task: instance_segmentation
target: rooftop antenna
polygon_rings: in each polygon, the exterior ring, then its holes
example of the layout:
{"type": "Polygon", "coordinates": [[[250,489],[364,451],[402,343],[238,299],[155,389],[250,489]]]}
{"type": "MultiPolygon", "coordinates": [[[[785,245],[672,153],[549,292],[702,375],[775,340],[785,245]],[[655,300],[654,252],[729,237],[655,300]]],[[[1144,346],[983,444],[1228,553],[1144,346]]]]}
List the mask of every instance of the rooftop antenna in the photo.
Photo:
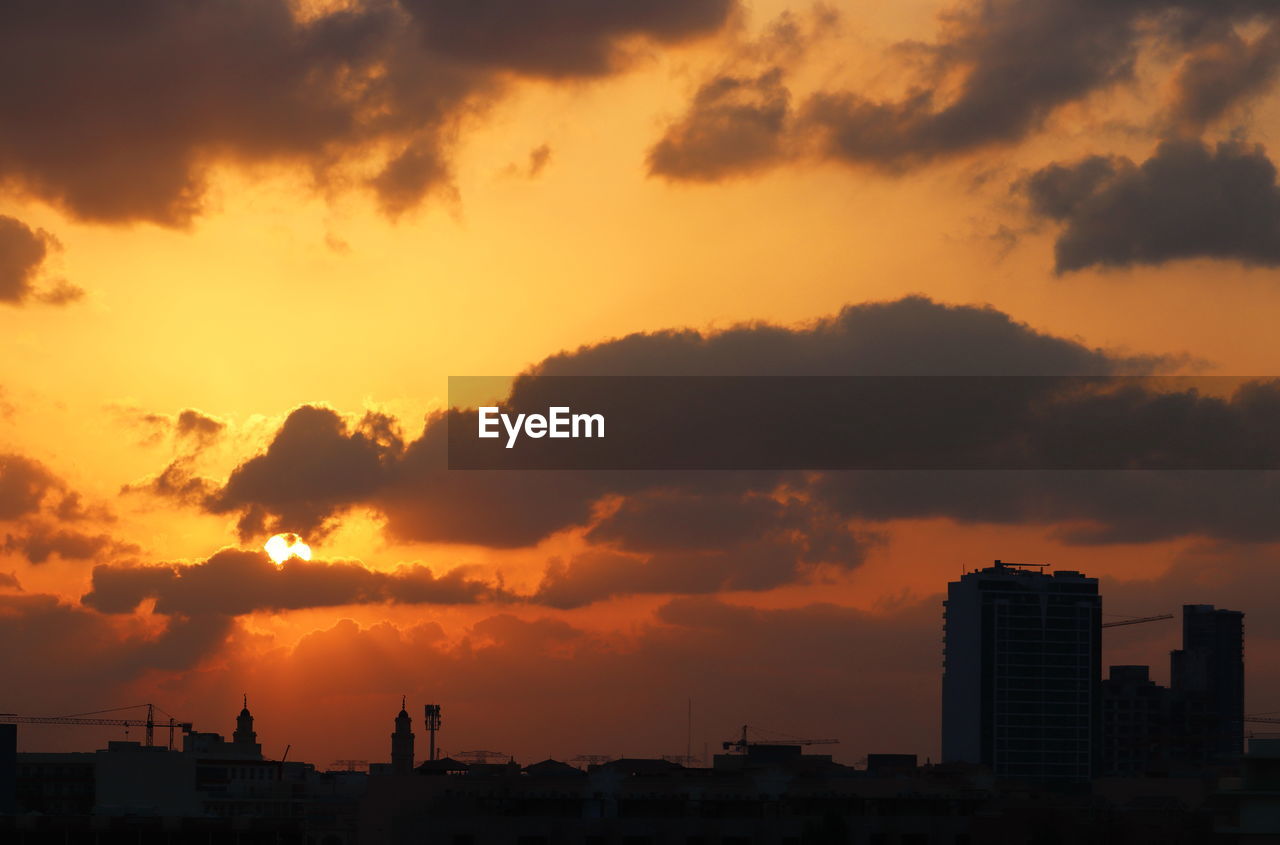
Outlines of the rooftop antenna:
{"type": "Polygon", "coordinates": [[[425,707],[425,723],[429,736],[429,760],[437,760],[436,737],[437,733],[441,725],[441,706],[438,704],[427,704],[425,707]]]}

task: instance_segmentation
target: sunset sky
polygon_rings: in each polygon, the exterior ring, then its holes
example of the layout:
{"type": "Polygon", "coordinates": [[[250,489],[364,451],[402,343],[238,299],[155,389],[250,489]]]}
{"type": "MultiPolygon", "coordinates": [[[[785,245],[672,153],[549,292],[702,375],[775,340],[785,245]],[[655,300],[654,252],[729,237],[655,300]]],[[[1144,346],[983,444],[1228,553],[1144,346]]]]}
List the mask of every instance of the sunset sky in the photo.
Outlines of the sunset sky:
{"type": "MultiPolygon", "coordinates": [[[[594,374],[1280,374],[1280,196],[1273,156],[1280,155],[1280,10],[1265,0],[908,0],[819,4],[729,0],[18,0],[0,5],[0,475],[0,712],[61,715],[151,701],[201,729],[229,733],[245,692],[268,757],[384,760],[402,693],[420,733],[423,703],[442,704],[444,750],[496,749],[524,761],[589,754],[684,754],[689,700],[695,754],[730,738],[743,722],[798,736],[840,738],[839,761],[887,751],[938,757],[942,595],[948,580],[997,558],[1077,569],[1102,578],[1105,614],[1140,616],[1205,602],[1246,612],[1247,711],[1280,711],[1280,522],[1274,473],[811,474],[785,479],[447,472],[438,445],[449,375],[594,374]],[[261,549],[273,533],[298,532],[314,555],[277,568],[261,549]]],[[[1150,663],[1164,681],[1179,625],[1165,621],[1107,632],[1105,663],[1150,663]]],[[[88,749],[119,732],[22,727],[23,750],[88,749]]]]}

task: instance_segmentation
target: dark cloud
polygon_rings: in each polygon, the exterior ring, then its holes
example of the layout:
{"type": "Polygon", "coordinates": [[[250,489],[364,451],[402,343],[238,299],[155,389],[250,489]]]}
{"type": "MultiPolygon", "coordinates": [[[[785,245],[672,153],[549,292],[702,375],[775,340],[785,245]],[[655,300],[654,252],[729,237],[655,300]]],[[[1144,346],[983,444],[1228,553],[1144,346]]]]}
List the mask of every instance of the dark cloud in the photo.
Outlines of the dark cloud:
{"type": "Polygon", "coordinates": [[[401,0],[420,27],[428,50],[469,65],[535,76],[556,78],[604,75],[617,69],[625,57],[626,40],[639,36],[669,43],[712,32],[722,26],[735,6],[733,0],[652,0],[643,3],[584,0],[401,0]]]}
{"type": "MultiPolygon", "coordinates": [[[[1042,128],[1056,111],[1119,84],[1131,83],[1143,49],[1180,60],[1167,116],[1180,128],[1199,130],[1273,85],[1280,58],[1280,13],[1266,0],[1234,0],[1213,4],[1187,0],[961,0],[939,17],[939,38],[931,43],[911,42],[897,45],[895,52],[912,63],[897,76],[910,81],[904,94],[880,99],[862,90],[827,88],[794,98],[781,77],[792,57],[773,66],[734,65],[714,72],[697,90],[684,116],[669,127],[649,155],[650,172],[671,179],[712,181],[789,161],[801,154],[897,172],[993,146],[1016,143],[1042,128]],[[1239,29],[1259,20],[1270,28],[1248,41],[1239,29]]],[[[776,28],[787,33],[785,16],[776,28]]]]}
{"type": "Polygon", "coordinates": [[[371,412],[353,429],[331,409],[305,405],[291,413],[264,453],[236,467],[223,488],[208,500],[208,508],[216,514],[244,510],[240,525],[242,536],[290,531],[308,536],[320,531],[328,518],[345,507],[369,501],[384,483],[390,466],[403,452],[403,442],[392,419],[371,412]]]}
{"type": "Polygon", "coordinates": [[[355,561],[306,561],[294,558],[277,567],[263,552],[224,548],[203,562],[189,565],[156,565],[152,566],[100,565],[93,569],[92,590],[81,599],[85,605],[107,613],[127,613],[147,598],[154,598],[156,613],[195,617],[208,614],[234,616],[257,612],[372,603],[470,604],[503,596],[498,587],[470,578],[459,568],[438,576],[425,566],[407,565],[390,572],[374,571],[355,561]]]}
{"type": "Polygon", "coordinates": [[[755,322],[705,334],[691,329],[638,333],[550,356],[529,371],[533,376],[606,375],[1000,375],[1015,376],[1143,374],[1165,368],[1177,361],[1163,357],[1115,355],[1070,339],[1039,332],[991,307],[945,305],[915,294],[896,300],[846,306],[837,314],[795,329],[755,322]]]}
{"type": "Polygon", "coordinates": [[[38,461],[15,454],[0,454],[0,520],[12,520],[36,513],[50,493],[63,491],[65,487],[62,481],[38,461]]]}
{"type": "Polygon", "coordinates": [[[72,529],[57,527],[41,522],[26,524],[20,533],[7,535],[1,549],[6,552],[19,552],[34,564],[44,563],[53,555],[65,560],[87,560],[107,556],[136,553],[141,550],[138,546],[120,541],[108,534],[91,534],[72,529]]]}
{"type": "Polygon", "coordinates": [[[1280,69],[1280,22],[1271,25],[1265,32],[1251,40],[1246,40],[1231,25],[1218,28],[1217,37],[1208,38],[1185,58],[1174,80],[1175,93],[1171,111],[1174,122],[1186,130],[1199,130],[1218,121],[1234,107],[1267,90],[1273,84],[1280,69]]]}
{"type": "Polygon", "coordinates": [[[16,305],[35,300],[54,305],[63,305],[80,298],[84,291],[62,280],[54,281],[50,287],[40,290],[36,287],[49,251],[59,249],[58,241],[43,229],[33,229],[21,221],[9,216],[0,215],[0,302],[16,305]]]}
{"type": "Polygon", "coordinates": [[[1127,159],[1092,157],[1070,164],[1052,164],[1036,172],[1021,184],[1033,212],[1063,225],[1055,246],[1055,268],[1060,274],[1093,266],[1114,267],[1163,264],[1169,261],[1199,257],[1234,260],[1248,264],[1270,266],[1280,265],[1280,190],[1276,182],[1276,168],[1262,147],[1228,140],[1212,148],[1193,140],[1164,141],[1150,158],[1138,165],[1127,159]]]}
{"type": "Polygon", "coordinates": [[[660,139],[647,151],[648,174],[674,181],[710,182],[754,172],[795,156],[800,146],[793,125],[792,95],[785,78],[806,57],[815,43],[838,29],[840,16],[831,8],[819,5],[803,16],[788,9],[777,16],[756,39],[735,46],[729,59],[698,86],[682,116],[669,124],[660,139]]]}
{"type": "Polygon", "coordinates": [[[665,44],[714,30],[726,21],[734,0],[708,0],[602,4],[580,0],[453,2],[446,0],[363,0],[315,17],[300,17],[289,0],[194,1],[126,0],[106,9],[91,0],[7,3],[0,10],[0,123],[10,128],[0,140],[0,181],[10,189],[56,203],[79,218],[116,222],[144,220],[172,226],[187,225],[202,209],[209,169],[214,163],[302,165],[325,187],[349,183],[347,170],[379,169],[368,182],[387,212],[399,215],[430,194],[452,194],[451,146],[460,116],[474,113],[498,94],[505,76],[592,77],[618,68],[626,44],[638,37],[665,44]]]}
{"type": "MultiPolygon", "coordinates": [[[[976,445],[983,454],[1061,470],[1008,472],[778,472],[448,471],[445,446],[448,426],[475,424],[461,409],[431,417],[420,437],[402,448],[388,419],[351,428],[335,412],[320,408],[298,409],[263,454],[241,466],[205,506],[238,513],[247,533],[323,524],[349,507],[366,506],[383,514],[390,535],[407,541],[468,543],[501,548],[530,546],[565,528],[584,527],[590,551],[549,568],[536,600],[566,606],[632,592],[706,592],[724,589],[759,589],[813,577],[824,566],[856,566],[868,539],[848,531],[847,522],[940,516],[966,522],[1049,525],[1070,543],[1141,542],[1195,535],[1252,540],[1273,538],[1279,530],[1267,507],[1276,498],[1270,473],[1245,471],[1280,461],[1280,384],[1269,382],[1035,378],[984,380],[1011,386],[938,427],[927,412],[877,422],[904,454],[926,452],[941,461],[976,445]],[[1082,467],[1175,466],[1180,470],[1085,472],[1082,467]],[[1189,472],[1204,467],[1240,467],[1239,471],[1189,472]]],[[[992,309],[944,306],[919,298],[857,306],[797,329],[755,323],[708,334],[689,330],[637,334],[549,357],[515,381],[509,407],[545,406],[541,376],[662,374],[1073,375],[1105,376],[1159,371],[1180,365],[1181,359],[1121,356],[1035,331],[992,309]]]]}
{"type": "Polygon", "coordinates": [[[225,422],[195,409],[185,409],[179,413],[174,425],[175,432],[179,438],[187,438],[193,441],[200,447],[204,447],[212,443],[222,434],[226,427],[225,422]]]}
{"type": "Polygon", "coordinates": [[[662,138],[648,151],[648,173],[674,180],[697,181],[716,181],[731,175],[748,173],[775,162],[784,155],[785,135],[790,114],[790,92],[783,83],[783,69],[774,68],[754,77],[719,75],[700,86],[683,117],[668,127],[662,138]]]}
{"type": "Polygon", "coordinates": [[[585,535],[596,548],[569,560],[550,563],[532,601],[557,607],[574,607],[617,596],[640,594],[708,594],[731,590],[759,591],[814,578],[822,565],[845,571],[859,566],[878,538],[851,530],[845,521],[813,503],[775,498],[751,492],[656,490],[629,496],[610,514],[597,521],[585,535]]]}
{"type": "Polygon", "coordinates": [[[66,712],[68,701],[102,700],[106,692],[149,671],[179,671],[187,669],[221,648],[233,629],[233,620],[217,617],[186,618],[176,616],[169,619],[164,629],[158,633],[126,630],[110,618],[92,610],[69,604],[49,594],[0,595],[0,670],[8,677],[23,677],[27,700],[44,701],[49,709],[66,712]]]}
{"type": "Polygon", "coordinates": [[[821,92],[805,104],[803,120],[822,136],[827,156],[891,168],[907,167],[990,144],[1014,142],[1039,127],[1054,109],[1131,75],[1137,48],[1137,16],[1155,3],[1085,0],[1006,0],[1002,2],[963,4],[946,19],[943,40],[927,48],[930,80],[899,100],[878,101],[854,92],[821,92]],[[959,75],[953,96],[940,93],[945,78],[959,75]]]}
{"type": "Polygon", "coordinates": [[[8,573],[0,572],[0,589],[9,589],[17,591],[21,591],[21,587],[19,581],[14,573],[8,573]]]}
{"type": "Polygon", "coordinates": [[[173,500],[182,504],[195,505],[206,502],[221,488],[217,482],[195,474],[191,460],[187,458],[179,458],[169,464],[155,475],[134,483],[124,485],[121,489],[121,493],[146,493],[154,496],[173,500]]]}
{"type": "Polygon", "coordinates": [[[532,179],[537,178],[545,169],[551,161],[553,151],[549,144],[544,143],[530,150],[525,163],[513,162],[504,169],[503,174],[507,176],[517,176],[532,179]]]}
{"type": "MultiPolygon", "coordinates": [[[[562,529],[591,523],[594,503],[610,494],[630,495],[665,487],[740,495],[772,491],[782,481],[779,473],[621,473],[542,471],[447,471],[447,427],[469,423],[460,410],[430,417],[421,435],[402,449],[389,421],[380,420],[381,435],[367,422],[352,429],[332,410],[309,407],[295,410],[264,453],[236,468],[224,488],[208,498],[204,506],[217,512],[238,512],[244,536],[293,530],[305,536],[348,507],[372,506],[386,516],[388,533],[404,541],[469,543],[498,547],[529,546],[562,529]]],[[[519,405],[537,400],[538,376],[683,374],[688,375],[914,375],[937,374],[1055,375],[1147,372],[1177,363],[1170,359],[1111,355],[1074,341],[1039,333],[993,309],[940,305],[920,297],[855,306],[796,330],[759,323],[708,333],[686,330],[636,334],[549,357],[518,381],[511,400],[519,405]]],[[[183,489],[185,482],[175,478],[172,488],[183,489]]]]}
{"type": "Polygon", "coordinates": [[[176,446],[188,458],[216,442],[226,430],[227,422],[197,409],[184,409],[175,415],[151,411],[129,406],[111,405],[107,407],[128,425],[142,430],[145,434],[142,445],[153,446],[171,438],[176,446]]]}

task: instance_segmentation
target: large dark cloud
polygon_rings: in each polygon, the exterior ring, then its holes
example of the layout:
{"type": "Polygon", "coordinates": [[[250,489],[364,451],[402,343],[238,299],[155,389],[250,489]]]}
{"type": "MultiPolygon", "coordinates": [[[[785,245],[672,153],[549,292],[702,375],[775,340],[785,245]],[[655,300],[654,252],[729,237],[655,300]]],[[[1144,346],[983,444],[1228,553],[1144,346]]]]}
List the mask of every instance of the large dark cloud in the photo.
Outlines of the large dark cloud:
{"type": "Polygon", "coordinates": [[[295,163],[309,168],[319,182],[334,184],[334,168],[379,158],[385,166],[367,180],[388,213],[400,213],[431,192],[451,191],[450,148],[459,117],[492,98],[508,72],[540,76],[594,76],[615,68],[623,42],[638,37],[668,43],[713,30],[725,21],[734,0],[601,4],[576,0],[544,0],[534,3],[363,0],[315,17],[299,17],[288,0],[125,0],[107,7],[92,0],[21,0],[0,6],[0,125],[0,184],[58,204],[80,218],[114,222],[140,220],[183,226],[201,211],[211,164],[295,163]]]}
{"type": "Polygon", "coordinates": [[[1021,186],[1034,213],[1060,223],[1063,227],[1055,246],[1056,272],[1063,273],[1095,266],[1159,265],[1172,260],[1201,257],[1236,260],[1249,264],[1272,266],[1280,264],[1280,189],[1276,181],[1276,168],[1262,147],[1222,141],[1214,149],[1194,140],[1171,140],[1162,143],[1150,158],[1138,165],[1125,158],[1090,157],[1074,163],[1050,165],[1031,175],[1021,186]]]}
{"type": "Polygon", "coordinates": [[[188,565],[97,565],[93,571],[92,590],[81,599],[85,605],[109,613],[127,613],[147,598],[155,599],[154,612],[189,617],[208,615],[236,616],[256,612],[369,603],[466,604],[502,597],[501,591],[487,583],[470,578],[459,568],[438,577],[421,565],[402,566],[391,572],[376,571],[354,561],[306,561],[294,558],[277,567],[263,552],[225,548],[200,563],[188,565]]]}
{"type": "MultiPolygon", "coordinates": [[[[240,512],[243,536],[289,530],[305,535],[348,507],[372,505],[388,517],[388,531],[402,539],[509,547],[530,545],[565,527],[588,524],[594,501],[609,493],[626,493],[669,484],[690,483],[686,477],[660,474],[477,471],[447,472],[447,426],[468,424],[459,411],[430,418],[420,436],[402,449],[390,423],[382,418],[350,428],[335,411],[306,406],[292,413],[264,453],[243,463],[206,505],[216,512],[240,512]]],[[[837,315],[798,329],[755,323],[708,334],[690,330],[640,333],[550,357],[532,369],[524,382],[536,390],[538,376],[683,374],[688,375],[812,375],[1109,374],[1146,371],[1168,363],[1154,358],[1114,356],[1076,342],[1037,332],[993,309],[944,306],[916,296],[902,300],[849,307],[837,315]]],[[[760,473],[749,476],[697,473],[697,489],[769,489],[779,482],[776,474],[760,473]]],[[[190,492],[181,479],[173,478],[172,489],[190,492]]]]}
{"type": "Polygon", "coordinates": [[[389,421],[349,425],[333,410],[311,407],[296,410],[264,453],[243,464],[204,506],[240,515],[245,535],[320,526],[350,507],[368,507],[385,517],[387,533],[401,541],[466,543],[501,548],[531,546],[561,530],[582,528],[588,548],[550,565],[531,600],[569,607],[623,594],[759,590],[820,577],[825,570],[858,566],[873,538],[850,528],[894,519],[947,518],[963,522],[1046,526],[1071,543],[1146,542],[1193,535],[1255,541],[1280,536],[1270,512],[1277,495],[1272,473],[1253,470],[1280,463],[1280,385],[1269,382],[1073,378],[1155,372],[1183,365],[1182,359],[1109,354],[1072,340],[1039,333],[993,309],[946,306],[915,297],[893,302],[863,304],[799,328],[752,324],[709,333],[687,330],[638,334],[551,356],[517,379],[507,403],[511,407],[546,406],[544,376],[661,374],[1040,375],[1048,378],[976,380],[1011,385],[993,401],[976,401],[944,422],[914,415],[878,421],[888,447],[936,455],[941,466],[954,450],[981,446],[980,454],[1055,470],[966,472],[624,471],[448,471],[447,427],[475,423],[462,409],[431,417],[419,437],[401,448],[389,421]],[[1179,471],[1084,471],[1090,468],[1173,466],[1179,471]]]}

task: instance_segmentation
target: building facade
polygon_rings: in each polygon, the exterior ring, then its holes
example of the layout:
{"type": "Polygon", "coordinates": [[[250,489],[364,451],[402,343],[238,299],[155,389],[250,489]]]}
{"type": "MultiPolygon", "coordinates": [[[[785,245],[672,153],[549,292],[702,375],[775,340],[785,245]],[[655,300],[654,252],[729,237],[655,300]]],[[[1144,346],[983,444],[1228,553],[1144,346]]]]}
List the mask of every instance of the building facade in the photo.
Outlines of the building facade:
{"type": "Polygon", "coordinates": [[[1092,777],[1098,762],[1101,734],[1101,601],[1096,580],[1073,571],[1045,572],[995,561],[993,566],[965,574],[959,581],[950,583],[945,604],[943,695],[943,760],[988,766],[997,777],[1060,781],[1082,781],[1092,777]]]}

